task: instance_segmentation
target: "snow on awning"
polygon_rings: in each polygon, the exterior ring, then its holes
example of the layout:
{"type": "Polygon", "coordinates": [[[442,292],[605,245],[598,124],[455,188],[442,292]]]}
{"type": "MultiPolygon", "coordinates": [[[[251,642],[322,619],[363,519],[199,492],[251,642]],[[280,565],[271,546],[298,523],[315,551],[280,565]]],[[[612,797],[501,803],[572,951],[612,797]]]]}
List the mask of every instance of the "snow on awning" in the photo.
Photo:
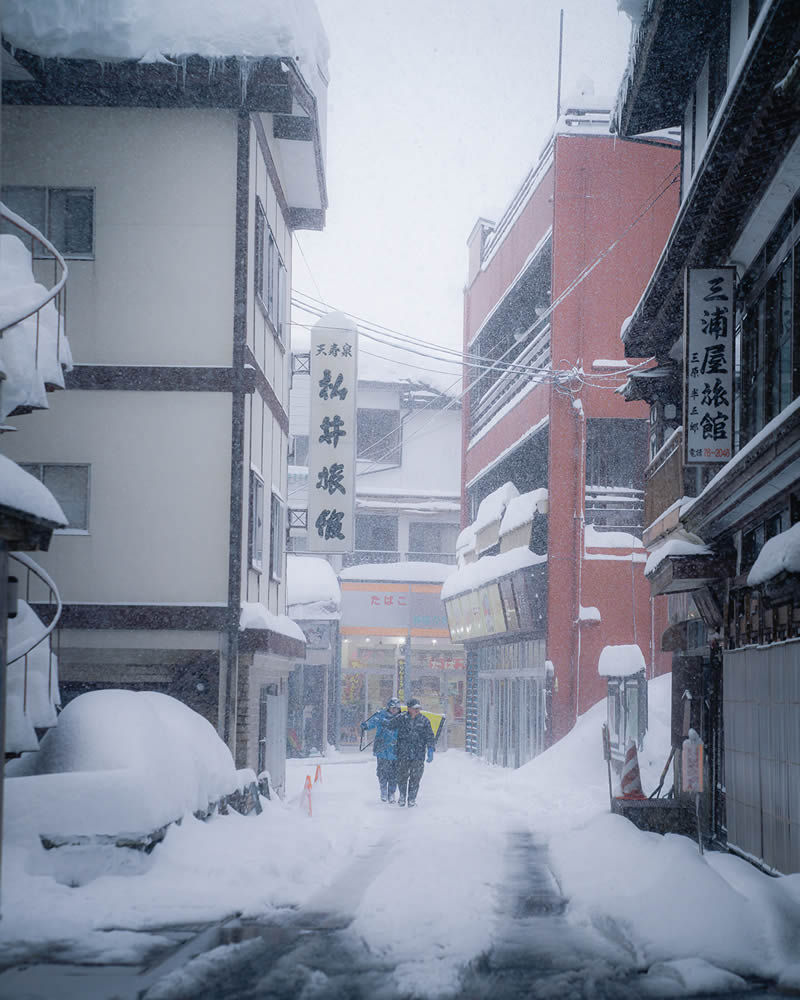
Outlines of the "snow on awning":
{"type": "Polygon", "coordinates": [[[499,530],[500,538],[531,522],[536,512],[546,514],[548,509],[548,489],[540,488],[535,490],[521,494],[509,500],[502,517],[499,530]]]}
{"type": "Polygon", "coordinates": [[[240,638],[240,649],[244,652],[255,652],[270,653],[278,656],[300,658],[305,655],[306,637],[296,622],[286,615],[276,615],[260,602],[242,602],[239,627],[242,634],[240,638]]]}
{"type": "Polygon", "coordinates": [[[485,556],[476,562],[464,566],[447,577],[442,588],[441,599],[446,600],[455,596],[478,588],[521,569],[546,562],[548,556],[536,554],[526,547],[517,547],[506,552],[491,556],[485,556]]]}
{"type": "Polygon", "coordinates": [[[659,566],[665,559],[675,557],[696,557],[712,555],[712,549],[700,540],[680,530],[663,543],[654,549],[648,557],[645,567],[645,576],[650,577],[654,575],[659,566]]]}
{"type": "Polygon", "coordinates": [[[601,652],[598,663],[598,675],[608,677],[628,677],[645,670],[646,665],[644,656],[638,644],[625,644],[621,645],[606,645],[601,652]]]}
{"type": "Polygon", "coordinates": [[[316,556],[304,556],[289,554],[287,558],[287,605],[303,605],[318,602],[327,602],[338,606],[341,601],[341,590],[334,570],[326,559],[316,556]]]}
{"type": "Polygon", "coordinates": [[[768,540],[764,544],[747,576],[747,585],[754,586],[768,582],[783,572],[790,573],[800,573],[800,522],[768,540]]]}

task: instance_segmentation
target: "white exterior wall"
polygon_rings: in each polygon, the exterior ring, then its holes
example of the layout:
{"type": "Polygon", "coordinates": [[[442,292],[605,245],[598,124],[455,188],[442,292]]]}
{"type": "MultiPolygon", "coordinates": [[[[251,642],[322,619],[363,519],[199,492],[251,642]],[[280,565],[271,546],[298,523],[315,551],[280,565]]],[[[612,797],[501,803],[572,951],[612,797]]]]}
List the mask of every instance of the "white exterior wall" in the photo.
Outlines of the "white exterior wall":
{"type": "Polygon", "coordinates": [[[90,463],[89,533],[55,532],[47,553],[37,553],[36,558],[57,582],[64,602],[227,604],[228,529],[230,502],[230,397],[228,393],[67,391],[50,394],[50,409],[14,419],[19,432],[3,436],[3,451],[16,462],[90,463]]]}
{"type": "Polygon", "coordinates": [[[75,361],[83,364],[231,365],[236,167],[236,117],[229,111],[5,107],[3,121],[3,184],[86,187],[95,189],[95,260],[69,260],[68,333],[75,361]]]}
{"type": "MultiPolygon", "coordinates": [[[[289,411],[289,329],[292,255],[292,234],[285,219],[254,128],[250,127],[250,173],[251,183],[248,202],[248,215],[247,344],[287,415],[289,411]],[[275,334],[255,296],[255,214],[256,198],[260,199],[287,273],[284,313],[284,344],[275,334]]],[[[275,614],[285,614],[285,539],[283,565],[279,578],[271,576],[269,555],[271,544],[270,504],[272,491],[286,504],[288,438],[257,391],[247,398],[245,406],[245,442],[244,481],[245,513],[242,543],[242,600],[262,603],[275,614]],[[264,557],[261,572],[250,567],[248,560],[249,475],[252,468],[264,482],[264,557]]],[[[272,115],[260,115],[268,138],[272,132],[272,115]]],[[[277,150],[272,144],[269,150],[274,159],[277,150]]]]}

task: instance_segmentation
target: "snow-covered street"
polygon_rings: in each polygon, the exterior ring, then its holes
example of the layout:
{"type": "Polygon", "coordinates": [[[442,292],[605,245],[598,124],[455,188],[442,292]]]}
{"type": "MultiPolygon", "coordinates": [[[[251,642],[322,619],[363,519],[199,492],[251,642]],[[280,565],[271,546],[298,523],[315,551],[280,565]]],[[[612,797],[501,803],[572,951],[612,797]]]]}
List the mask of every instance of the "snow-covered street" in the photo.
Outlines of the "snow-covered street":
{"type": "MultiPolygon", "coordinates": [[[[522,979],[533,996],[622,996],[735,995],[753,981],[800,989],[800,876],[771,879],[733,855],[700,852],[689,838],[643,833],[608,811],[607,777],[599,740],[606,705],[602,702],[583,716],[570,736],[517,772],[494,767],[458,751],[441,752],[425,770],[415,811],[380,803],[372,756],[353,752],[288,762],[288,800],[266,802],[261,816],[219,815],[205,824],[188,816],[149,855],[113,848],[43,850],[34,840],[9,841],[4,859],[0,991],[1,997],[148,997],[242,996],[337,997],[349,981],[357,996],[483,996],[522,979]],[[314,777],[319,762],[321,779],[312,785],[310,817],[302,792],[307,773],[314,777]]],[[[669,676],[650,683],[650,727],[640,760],[645,791],[652,790],[666,758],[669,676]]]]}

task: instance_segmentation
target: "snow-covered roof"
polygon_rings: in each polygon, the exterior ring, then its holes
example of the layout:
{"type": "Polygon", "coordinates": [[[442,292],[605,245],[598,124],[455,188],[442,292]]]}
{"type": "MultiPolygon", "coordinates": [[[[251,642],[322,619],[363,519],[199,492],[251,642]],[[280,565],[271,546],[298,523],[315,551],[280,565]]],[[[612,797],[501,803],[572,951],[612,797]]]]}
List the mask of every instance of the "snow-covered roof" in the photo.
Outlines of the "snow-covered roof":
{"type": "Polygon", "coordinates": [[[695,536],[678,528],[668,539],[653,550],[648,557],[645,566],[645,575],[649,577],[653,575],[657,568],[664,559],[674,556],[685,557],[698,557],[712,554],[712,549],[695,536]]]}
{"type": "Polygon", "coordinates": [[[285,615],[276,615],[260,602],[242,602],[242,608],[240,618],[240,630],[255,629],[269,630],[306,643],[305,635],[295,621],[285,615]]]}
{"type": "Polygon", "coordinates": [[[443,600],[478,588],[520,569],[546,562],[548,556],[535,554],[523,545],[496,555],[486,556],[473,563],[466,565],[451,573],[444,582],[441,595],[443,600]]]}
{"type": "Polygon", "coordinates": [[[345,581],[424,583],[441,583],[452,571],[452,565],[433,562],[417,561],[363,564],[342,570],[339,575],[340,580],[345,581]]]}
{"type": "Polygon", "coordinates": [[[547,509],[548,490],[544,488],[539,488],[511,498],[508,502],[502,517],[499,533],[501,537],[531,522],[536,512],[545,513],[547,509]]]}
{"type": "Polygon", "coordinates": [[[580,621],[590,621],[601,622],[601,615],[599,609],[594,606],[581,606],[579,608],[579,615],[578,617],[580,621]]]}
{"type": "Polygon", "coordinates": [[[315,556],[290,555],[287,558],[287,603],[290,607],[320,603],[326,603],[338,607],[341,601],[341,591],[335,572],[326,559],[315,556]]]}
{"type": "Polygon", "coordinates": [[[0,506],[18,512],[22,515],[49,522],[55,527],[65,527],[68,522],[60,506],[48,489],[36,478],[22,469],[15,463],[0,453],[0,506]]]}
{"type": "Polygon", "coordinates": [[[606,645],[601,652],[598,663],[598,672],[600,676],[627,677],[645,670],[645,661],[644,656],[638,644],[625,644],[621,645],[606,645]]]}
{"type": "Polygon", "coordinates": [[[251,57],[286,56],[294,58],[309,83],[318,66],[327,75],[328,43],[314,0],[271,0],[267,3],[254,3],[250,0],[227,0],[223,5],[214,0],[194,0],[188,3],[160,0],[106,0],[100,3],[77,0],[4,0],[2,15],[3,34],[14,46],[45,57],[160,62],[166,58],[194,54],[212,58],[230,56],[251,57]]]}
{"type": "Polygon", "coordinates": [[[800,522],[765,542],[747,576],[747,584],[753,586],[766,582],[782,572],[800,573],[800,522]]]}

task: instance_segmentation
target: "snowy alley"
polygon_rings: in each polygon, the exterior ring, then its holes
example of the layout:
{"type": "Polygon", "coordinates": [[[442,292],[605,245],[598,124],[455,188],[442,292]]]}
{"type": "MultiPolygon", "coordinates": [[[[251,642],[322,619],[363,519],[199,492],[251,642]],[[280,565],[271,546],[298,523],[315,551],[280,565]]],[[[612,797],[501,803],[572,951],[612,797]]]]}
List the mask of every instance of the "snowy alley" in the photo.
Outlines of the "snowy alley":
{"type": "MultiPolygon", "coordinates": [[[[34,839],[8,842],[4,862],[4,912],[0,932],[0,997],[145,997],[149,1000],[186,997],[426,997],[505,995],[556,996],[640,996],[737,995],[751,989],[800,989],[800,876],[771,879],[732,854],[700,853],[690,838],[639,832],[626,820],[609,814],[607,776],[599,742],[605,703],[586,712],[567,738],[516,772],[490,766],[457,750],[438,754],[425,770],[415,811],[380,802],[373,758],[368,750],[287,762],[287,798],[265,802],[262,815],[216,817],[205,824],[187,816],[149,856],[118,849],[105,858],[45,852],[34,839]],[[307,773],[314,777],[319,762],[321,779],[312,785],[311,816],[301,793],[307,773]]],[[[650,726],[640,760],[645,793],[655,787],[668,741],[669,675],[650,683],[650,726]]]]}

